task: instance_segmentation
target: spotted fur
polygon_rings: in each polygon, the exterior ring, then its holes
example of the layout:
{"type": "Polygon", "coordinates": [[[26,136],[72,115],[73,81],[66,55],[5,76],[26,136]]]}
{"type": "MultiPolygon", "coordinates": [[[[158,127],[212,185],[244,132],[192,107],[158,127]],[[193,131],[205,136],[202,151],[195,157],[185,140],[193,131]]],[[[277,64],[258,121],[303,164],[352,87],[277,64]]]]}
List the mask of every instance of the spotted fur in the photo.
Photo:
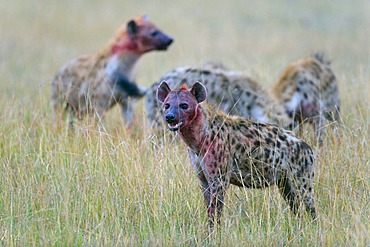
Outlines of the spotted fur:
{"type": "Polygon", "coordinates": [[[145,95],[146,89],[140,87],[133,81],[134,77],[133,70],[138,59],[145,53],[155,50],[166,50],[168,46],[172,43],[173,39],[162,32],[152,23],[146,18],[140,17],[129,21],[129,22],[118,29],[113,37],[103,50],[94,54],[79,57],[69,62],[61,68],[54,78],[52,85],[52,95],[51,99],[52,105],[56,112],[69,112],[81,119],[88,114],[93,114],[101,118],[104,113],[117,103],[121,106],[125,124],[129,126],[132,125],[134,116],[133,109],[133,102],[134,98],[139,98],[145,95]]]}
{"type": "Polygon", "coordinates": [[[295,136],[292,132],[271,124],[257,122],[240,117],[227,115],[204,102],[207,96],[206,89],[201,83],[197,82],[188,90],[185,84],[179,89],[172,91],[166,82],[162,82],[157,89],[157,96],[163,107],[163,115],[169,129],[177,132],[188,147],[188,153],[196,174],[201,184],[201,188],[206,202],[208,213],[210,230],[213,231],[215,214],[219,224],[224,202],[225,192],[230,184],[248,188],[263,188],[273,185],[277,185],[282,195],[290,206],[294,213],[301,214],[303,209],[309,212],[314,219],[316,215],[313,196],[314,162],[314,153],[308,144],[295,136]]]}
{"type": "Polygon", "coordinates": [[[241,116],[248,119],[284,126],[288,126],[291,122],[290,118],[286,113],[284,108],[275,100],[254,80],[244,73],[228,70],[222,64],[216,63],[208,63],[203,66],[197,67],[180,67],[162,76],[159,81],[151,86],[148,90],[146,100],[146,109],[150,125],[155,129],[165,129],[162,118],[161,104],[157,101],[156,96],[157,88],[161,81],[167,81],[172,88],[178,88],[181,84],[186,83],[188,87],[193,81],[200,81],[207,88],[208,94],[207,102],[228,114],[241,116]]]}
{"type": "Polygon", "coordinates": [[[315,55],[302,59],[288,65],[282,73],[279,79],[272,88],[272,93],[285,108],[287,113],[294,118],[298,125],[307,122],[313,125],[318,140],[322,143],[322,138],[325,132],[324,126],[327,120],[340,122],[340,118],[339,114],[340,106],[338,87],[336,78],[330,66],[330,62],[324,60],[323,54],[316,54],[315,55]]]}

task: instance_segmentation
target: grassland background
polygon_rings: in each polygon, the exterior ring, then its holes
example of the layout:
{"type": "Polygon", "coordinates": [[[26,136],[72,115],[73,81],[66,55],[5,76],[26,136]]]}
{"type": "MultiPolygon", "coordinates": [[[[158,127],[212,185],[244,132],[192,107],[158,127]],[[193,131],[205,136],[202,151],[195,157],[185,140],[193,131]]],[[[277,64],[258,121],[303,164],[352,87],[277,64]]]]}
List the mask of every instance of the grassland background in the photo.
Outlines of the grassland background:
{"type": "MultiPolygon", "coordinates": [[[[228,246],[370,246],[370,241],[370,148],[370,14],[370,2],[366,0],[343,1],[241,1],[237,0],[219,1],[164,1],[74,1],[30,1],[24,0],[10,1],[0,0],[0,7],[0,177],[0,246],[50,245],[67,246],[93,245],[174,246],[201,246],[211,244],[228,246]],[[276,80],[281,70],[288,63],[317,51],[323,51],[332,61],[332,67],[338,77],[344,125],[337,139],[330,133],[323,148],[314,148],[317,155],[315,193],[319,217],[317,222],[312,224],[306,219],[296,219],[289,211],[275,188],[264,190],[247,190],[231,188],[228,192],[222,226],[215,239],[207,240],[207,222],[204,202],[183,145],[176,143],[161,144],[151,137],[146,122],[142,99],[136,106],[137,123],[133,131],[124,130],[118,108],[109,112],[104,128],[99,128],[86,121],[79,124],[72,135],[65,128],[55,129],[49,102],[51,78],[61,65],[80,54],[92,53],[103,47],[118,26],[132,17],[145,14],[166,32],[175,38],[175,42],[168,52],[147,54],[141,59],[137,67],[137,82],[148,87],[163,74],[175,67],[190,64],[196,65],[211,60],[221,61],[230,68],[247,72],[267,88],[276,80]]],[[[313,140],[307,136],[308,143],[313,140]]]]}

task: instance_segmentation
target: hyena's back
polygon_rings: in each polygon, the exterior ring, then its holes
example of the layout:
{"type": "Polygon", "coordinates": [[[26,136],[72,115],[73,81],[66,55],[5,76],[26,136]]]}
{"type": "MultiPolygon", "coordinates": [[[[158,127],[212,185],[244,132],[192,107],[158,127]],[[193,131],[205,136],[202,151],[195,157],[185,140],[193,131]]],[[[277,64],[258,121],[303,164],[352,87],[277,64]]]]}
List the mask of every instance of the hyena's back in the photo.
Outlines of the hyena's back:
{"type": "MultiPolygon", "coordinates": [[[[95,104],[92,104],[92,98],[104,97],[104,95],[111,95],[114,91],[106,82],[102,73],[98,68],[107,66],[104,64],[99,64],[105,61],[100,61],[94,56],[82,56],[72,60],[62,67],[55,76],[52,84],[51,101],[52,107],[56,110],[69,110],[78,114],[79,118],[88,113],[94,109],[98,110],[99,106],[95,104]]],[[[114,105],[114,95],[105,98],[112,98],[112,100],[107,100],[103,102],[107,102],[102,108],[108,107],[106,104],[111,104],[108,106],[114,105]]]]}
{"type": "Polygon", "coordinates": [[[275,124],[284,125],[288,125],[290,120],[282,106],[278,104],[257,82],[244,73],[227,70],[223,65],[217,64],[209,63],[201,67],[180,67],[164,75],[148,90],[146,100],[146,108],[149,120],[152,126],[157,128],[163,125],[160,103],[156,99],[156,90],[161,81],[166,81],[171,88],[177,88],[185,83],[189,88],[194,81],[199,81],[207,88],[208,96],[207,101],[217,108],[230,115],[234,115],[241,116],[248,119],[275,124]]]}

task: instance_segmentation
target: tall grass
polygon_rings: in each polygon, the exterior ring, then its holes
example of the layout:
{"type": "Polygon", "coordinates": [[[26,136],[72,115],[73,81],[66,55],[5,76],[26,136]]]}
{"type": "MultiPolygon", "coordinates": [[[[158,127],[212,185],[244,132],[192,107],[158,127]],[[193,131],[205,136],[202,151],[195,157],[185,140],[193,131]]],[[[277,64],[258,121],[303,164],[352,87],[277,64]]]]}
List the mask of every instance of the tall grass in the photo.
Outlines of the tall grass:
{"type": "MultiPolygon", "coordinates": [[[[0,245],[9,246],[46,245],[69,246],[93,245],[170,246],[204,246],[209,245],[238,246],[370,246],[370,132],[370,51],[368,42],[370,21],[368,1],[301,1],[297,2],[283,1],[203,1],[168,2],[164,1],[77,1],[41,1],[33,2],[21,0],[0,3],[0,93],[0,160],[0,245]],[[136,127],[132,130],[124,130],[118,108],[109,112],[104,125],[96,125],[88,119],[78,124],[73,132],[55,125],[49,103],[51,77],[62,64],[73,57],[100,49],[119,25],[130,18],[145,13],[166,32],[174,36],[176,40],[168,52],[147,54],[139,63],[137,81],[148,87],[164,73],[177,66],[200,63],[210,60],[219,60],[231,68],[248,72],[267,88],[272,84],[287,63],[316,51],[324,51],[333,62],[332,66],[337,75],[342,103],[342,116],[344,124],[336,137],[330,129],[323,148],[315,148],[316,158],[315,196],[319,218],[312,224],[308,218],[298,219],[292,215],[275,188],[263,190],[248,190],[232,187],[228,191],[222,224],[214,239],[208,238],[206,210],[197,180],[192,170],[183,144],[171,141],[164,143],[152,136],[146,122],[143,101],[138,102],[136,109],[136,127]]],[[[309,132],[302,137],[313,143],[309,132]]]]}

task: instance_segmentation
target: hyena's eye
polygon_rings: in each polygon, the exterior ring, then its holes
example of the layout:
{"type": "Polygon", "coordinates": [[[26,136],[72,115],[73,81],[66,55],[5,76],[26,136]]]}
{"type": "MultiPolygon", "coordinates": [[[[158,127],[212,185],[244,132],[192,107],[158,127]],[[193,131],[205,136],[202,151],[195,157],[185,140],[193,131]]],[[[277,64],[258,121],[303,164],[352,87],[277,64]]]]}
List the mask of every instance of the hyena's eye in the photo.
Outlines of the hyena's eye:
{"type": "Polygon", "coordinates": [[[157,36],[159,32],[156,30],[151,32],[151,36],[153,37],[157,36]]]}
{"type": "Polygon", "coordinates": [[[170,105],[171,104],[166,103],[164,106],[165,109],[169,109],[170,105]]]}
{"type": "Polygon", "coordinates": [[[188,109],[189,106],[187,105],[189,104],[183,103],[179,105],[181,109],[185,109],[184,110],[188,109]]]}

